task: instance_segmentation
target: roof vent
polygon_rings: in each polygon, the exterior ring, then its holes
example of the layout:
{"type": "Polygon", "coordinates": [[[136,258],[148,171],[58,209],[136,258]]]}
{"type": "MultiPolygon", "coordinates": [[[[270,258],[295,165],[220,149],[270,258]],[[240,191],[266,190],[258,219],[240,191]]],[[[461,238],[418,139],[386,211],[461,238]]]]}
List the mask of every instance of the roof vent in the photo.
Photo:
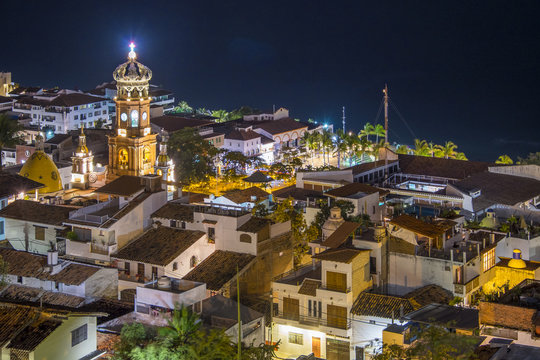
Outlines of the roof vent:
{"type": "Polygon", "coordinates": [[[481,189],[473,189],[475,190],[471,190],[469,193],[472,198],[476,198],[480,196],[481,194],[481,189]]]}

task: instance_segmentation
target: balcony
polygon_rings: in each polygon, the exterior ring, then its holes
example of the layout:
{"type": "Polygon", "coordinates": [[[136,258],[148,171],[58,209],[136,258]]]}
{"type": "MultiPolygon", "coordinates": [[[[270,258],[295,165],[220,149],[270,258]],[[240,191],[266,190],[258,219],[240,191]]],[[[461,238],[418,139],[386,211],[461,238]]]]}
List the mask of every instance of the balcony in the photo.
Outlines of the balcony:
{"type": "Polygon", "coordinates": [[[126,273],[125,270],[119,270],[118,275],[118,279],[121,280],[133,282],[144,283],[151,281],[151,279],[138,274],[132,275],[126,273]]]}
{"type": "Polygon", "coordinates": [[[351,328],[351,319],[336,319],[328,321],[328,319],[301,315],[288,313],[284,313],[281,311],[274,317],[280,319],[296,321],[300,324],[305,325],[316,327],[322,326],[335,328],[339,329],[348,330],[351,328]]]}

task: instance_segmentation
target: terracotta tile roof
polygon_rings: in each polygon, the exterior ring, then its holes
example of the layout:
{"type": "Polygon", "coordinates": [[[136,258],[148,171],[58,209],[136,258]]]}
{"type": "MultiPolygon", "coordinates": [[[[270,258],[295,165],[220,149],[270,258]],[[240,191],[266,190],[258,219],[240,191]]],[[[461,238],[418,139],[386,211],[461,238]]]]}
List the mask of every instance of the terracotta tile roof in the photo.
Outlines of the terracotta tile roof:
{"type": "Polygon", "coordinates": [[[58,145],[69,139],[70,141],[72,138],[73,137],[69,134],[56,134],[51,138],[44,142],[48,144],[58,145]]]}
{"type": "Polygon", "coordinates": [[[82,93],[72,93],[70,94],[64,94],[60,95],[48,103],[48,105],[53,106],[71,107],[81,105],[99,102],[108,102],[109,99],[104,98],[82,93]]]}
{"type": "Polygon", "coordinates": [[[40,183],[27,178],[17,174],[7,173],[9,172],[2,171],[0,174],[0,198],[7,197],[21,193],[26,193],[31,191],[37,189],[44,187],[44,185],[40,183]]]}
{"type": "Polygon", "coordinates": [[[42,204],[34,201],[26,200],[16,200],[0,211],[0,217],[12,219],[28,221],[38,223],[61,226],[63,222],[69,218],[69,212],[74,210],[73,208],[51,205],[42,204]]]}
{"type": "MultiPolygon", "coordinates": [[[[220,294],[209,297],[202,301],[202,308],[201,317],[204,322],[212,326],[212,318],[226,319],[233,320],[233,324],[236,324],[238,319],[238,303],[235,301],[220,294]]],[[[246,324],[264,316],[265,315],[254,310],[247,306],[240,304],[240,314],[242,323],[246,324]]]]}
{"type": "Polygon", "coordinates": [[[238,140],[244,141],[253,140],[261,137],[261,135],[257,133],[252,130],[233,130],[231,131],[225,135],[225,139],[238,140]]]}
{"type": "Polygon", "coordinates": [[[274,180],[273,178],[265,174],[259,170],[257,170],[249,176],[243,179],[244,182],[257,183],[264,183],[269,182],[274,180]]]}
{"type": "Polygon", "coordinates": [[[304,279],[304,280],[301,286],[298,291],[299,294],[307,295],[312,296],[316,296],[316,289],[320,288],[322,282],[318,280],[308,279],[304,279]]]}
{"type": "Polygon", "coordinates": [[[344,263],[351,263],[354,258],[362,252],[369,251],[371,250],[366,250],[346,248],[338,248],[336,249],[329,249],[322,252],[311,257],[313,258],[321,260],[337,262],[344,263]]]}
{"type": "Polygon", "coordinates": [[[58,292],[46,291],[38,288],[34,288],[21,285],[10,284],[0,291],[0,301],[4,301],[18,303],[32,303],[36,304],[40,302],[47,305],[77,308],[84,304],[85,298],[58,292]]]}
{"type": "MultiPolygon", "coordinates": [[[[357,165],[350,167],[344,170],[352,169],[352,174],[355,175],[359,174],[384,166],[386,161],[384,160],[377,160],[379,161],[370,162],[357,165]]],[[[388,161],[388,165],[390,165],[396,163],[396,161],[388,161]]]]}
{"type": "Polygon", "coordinates": [[[258,123],[254,122],[253,125],[256,128],[260,128],[273,135],[275,135],[287,132],[304,128],[307,129],[308,125],[304,123],[295,120],[291,118],[283,118],[276,120],[271,120],[259,122],[258,123]]]}
{"type": "Polygon", "coordinates": [[[170,133],[183,129],[188,127],[197,128],[213,124],[215,122],[210,119],[203,119],[191,117],[184,116],[170,115],[162,115],[164,116],[151,117],[150,122],[154,125],[162,128],[166,131],[170,133]]]}
{"type": "Polygon", "coordinates": [[[341,187],[329,190],[325,194],[329,196],[336,197],[349,197],[358,194],[362,194],[367,195],[379,192],[381,191],[377,188],[367,184],[359,183],[351,183],[341,187]]]}
{"type": "Polygon", "coordinates": [[[363,292],[357,297],[350,312],[355,315],[364,316],[372,316],[390,319],[393,317],[397,319],[401,317],[401,315],[405,315],[415,310],[410,300],[404,298],[378,294],[363,292]]]}
{"type": "Polygon", "coordinates": [[[466,194],[476,190],[481,190],[481,194],[477,198],[473,198],[473,206],[474,210],[481,210],[487,207],[495,204],[512,205],[528,200],[540,195],[540,181],[530,178],[487,172],[475,174],[451,185],[466,194]]]}
{"type": "Polygon", "coordinates": [[[0,324],[3,324],[0,328],[0,344],[8,348],[28,351],[32,351],[42,342],[55,330],[62,324],[62,320],[57,319],[47,314],[42,313],[35,309],[19,306],[7,306],[0,303],[0,324]]]}
{"type": "Polygon", "coordinates": [[[263,218],[253,217],[252,216],[249,220],[238,228],[237,231],[253,233],[257,233],[263,229],[271,224],[271,220],[263,218]]]}
{"type": "Polygon", "coordinates": [[[206,283],[208,290],[219,291],[225,284],[236,276],[236,270],[238,265],[239,272],[250,263],[255,257],[254,255],[221,250],[217,250],[199,264],[182,279],[206,283]]]}
{"type": "Polygon", "coordinates": [[[336,248],[343,244],[351,234],[353,234],[355,230],[359,228],[360,224],[356,222],[346,221],[340,225],[328,238],[323,241],[321,245],[327,247],[332,248],[336,248]]]}
{"type": "Polygon", "coordinates": [[[57,273],[52,276],[47,267],[47,260],[46,256],[39,255],[5,248],[0,248],[0,255],[7,264],[7,274],[16,276],[31,277],[43,280],[59,282],[68,285],[80,285],[90,277],[100,270],[100,267],[70,262],[63,263],[64,267],[57,273]]]}
{"type": "Polygon", "coordinates": [[[268,197],[269,193],[255,186],[253,186],[243,190],[237,190],[229,192],[223,195],[222,196],[233,202],[237,204],[241,204],[246,202],[257,202],[263,199],[268,197]],[[255,201],[252,200],[253,195],[256,198],[255,201]]]}
{"type": "Polygon", "coordinates": [[[166,266],[206,234],[201,231],[183,230],[162,226],[148,230],[135,240],[125,246],[111,257],[120,259],[141,262],[161,266],[166,266]]]}
{"type": "Polygon", "coordinates": [[[443,234],[448,228],[448,223],[443,223],[439,224],[435,223],[428,223],[409,215],[404,214],[397,217],[391,220],[389,224],[395,225],[420,235],[425,236],[430,238],[434,238],[443,234]]]}
{"type": "Polygon", "coordinates": [[[493,166],[493,163],[473,161],[467,161],[432,157],[409,155],[399,154],[398,156],[400,172],[407,174],[433,176],[452,179],[463,179],[473,174],[487,171],[489,166],[493,166]]]}
{"type": "Polygon", "coordinates": [[[292,185],[273,191],[272,195],[275,199],[285,199],[291,197],[296,200],[306,201],[308,197],[324,198],[322,191],[310,190],[296,187],[296,185],[292,185]]]}
{"type": "Polygon", "coordinates": [[[123,175],[109,183],[99,188],[94,192],[98,193],[107,194],[121,196],[130,196],[142,190],[146,187],[141,183],[141,177],[135,176],[123,175]]]}
{"type": "Polygon", "coordinates": [[[169,202],[163,206],[152,214],[151,217],[154,218],[156,217],[161,218],[191,222],[193,222],[194,216],[194,207],[185,204],[169,202]]]}
{"type": "Polygon", "coordinates": [[[413,302],[416,308],[419,308],[428,305],[432,303],[447,304],[454,298],[453,294],[449,291],[435,284],[431,284],[416,289],[404,295],[404,298],[409,299],[413,302]]]}

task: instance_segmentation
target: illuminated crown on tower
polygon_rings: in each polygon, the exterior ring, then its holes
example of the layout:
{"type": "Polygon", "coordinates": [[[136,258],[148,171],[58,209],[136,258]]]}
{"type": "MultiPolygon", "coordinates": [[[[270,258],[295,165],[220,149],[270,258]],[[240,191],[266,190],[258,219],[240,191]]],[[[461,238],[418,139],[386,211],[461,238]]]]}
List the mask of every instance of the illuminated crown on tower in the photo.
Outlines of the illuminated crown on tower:
{"type": "Polygon", "coordinates": [[[137,56],[134,50],[135,45],[132,41],[130,45],[131,50],[128,55],[128,61],[118,66],[113,73],[113,77],[117,83],[117,99],[149,98],[149,82],[152,77],[152,71],[144,65],[136,61],[137,56]]]}

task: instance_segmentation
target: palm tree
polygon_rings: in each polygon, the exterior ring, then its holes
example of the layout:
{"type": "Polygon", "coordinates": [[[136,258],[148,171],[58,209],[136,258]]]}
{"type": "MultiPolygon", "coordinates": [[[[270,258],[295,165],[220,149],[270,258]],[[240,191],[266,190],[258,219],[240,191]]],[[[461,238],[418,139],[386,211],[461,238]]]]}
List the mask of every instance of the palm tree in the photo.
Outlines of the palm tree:
{"type": "Polygon", "coordinates": [[[397,154],[409,154],[411,151],[411,149],[406,145],[398,145],[396,151],[397,154]]]}
{"type": "Polygon", "coordinates": [[[457,152],[455,157],[456,158],[454,159],[461,160],[467,161],[468,159],[464,153],[462,152],[457,152]]]}
{"type": "Polygon", "coordinates": [[[444,145],[445,146],[437,145],[437,149],[439,150],[439,154],[443,157],[447,159],[450,158],[454,158],[456,157],[456,153],[457,145],[455,144],[451,141],[446,141],[444,145]]]}
{"type": "Polygon", "coordinates": [[[373,146],[372,142],[367,139],[368,138],[362,137],[360,140],[357,152],[356,153],[357,157],[361,159],[362,159],[365,154],[370,152],[373,146]]]}
{"type": "Polygon", "coordinates": [[[433,142],[429,142],[428,144],[428,148],[430,156],[433,157],[434,157],[434,155],[436,151],[436,146],[433,142]]]}
{"type": "Polygon", "coordinates": [[[173,312],[171,320],[168,320],[168,326],[159,329],[159,334],[170,347],[178,348],[179,347],[187,344],[192,341],[195,336],[198,332],[201,325],[201,321],[196,313],[192,312],[186,307],[183,306],[173,312]]]}
{"type": "Polygon", "coordinates": [[[0,171],[2,171],[3,166],[1,153],[4,147],[12,147],[21,142],[21,133],[22,128],[17,121],[10,118],[5,114],[0,114],[0,171]]]}
{"type": "Polygon", "coordinates": [[[429,153],[429,148],[427,143],[426,140],[423,140],[415,139],[415,143],[414,154],[418,156],[427,156],[429,153]]]}
{"type": "Polygon", "coordinates": [[[384,129],[383,125],[379,124],[378,124],[374,127],[373,132],[373,133],[376,137],[376,143],[380,142],[379,141],[379,136],[384,138],[386,133],[385,129],[384,129]]]}
{"type": "Polygon", "coordinates": [[[366,123],[364,127],[360,132],[360,136],[361,138],[363,137],[367,138],[368,141],[369,139],[369,135],[375,134],[374,133],[375,129],[373,125],[368,122],[369,123],[366,123]]]}
{"type": "Polygon", "coordinates": [[[507,155],[506,154],[498,157],[498,159],[494,162],[497,164],[502,164],[509,165],[513,164],[513,160],[507,155]]]}
{"type": "Polygon", "coordinates": [[[349,160],[349,165],[352,165],[352,159],[358,148],[360,141],[359,137],[352,133],[350,133],[346,135],[345,141],[347,148],[347,153],[349,160]]]}
{"type": "Polygon", "coordinates": [[[379,150],[386,147],[384,146],[386,145],[384,139],[382,139],[377,143],[373,143],[372,148],[372,155],[377,161],[379,158],[379,150]]]}
{"type": "Polygon", "coordinates": [[[347,146],[346,139],[348,136],[342,129],[338,129],[336,133],[333,138],[337,156],[337,167],[340,168],[342,154],[346,153],[347,150],[347,146]]]}
{"type": "Polygon", "coordinates": [[[322,131],[320,138],[320,143],[323,150],[323,162],[326,166],[326,163],[324,158],[327,153],[328,153],[328,162],[330,162],[329,154],[329,150],[332,148],[333,144],[332,139],[332,135],[329,131],[325,130],[322,131]]]}

